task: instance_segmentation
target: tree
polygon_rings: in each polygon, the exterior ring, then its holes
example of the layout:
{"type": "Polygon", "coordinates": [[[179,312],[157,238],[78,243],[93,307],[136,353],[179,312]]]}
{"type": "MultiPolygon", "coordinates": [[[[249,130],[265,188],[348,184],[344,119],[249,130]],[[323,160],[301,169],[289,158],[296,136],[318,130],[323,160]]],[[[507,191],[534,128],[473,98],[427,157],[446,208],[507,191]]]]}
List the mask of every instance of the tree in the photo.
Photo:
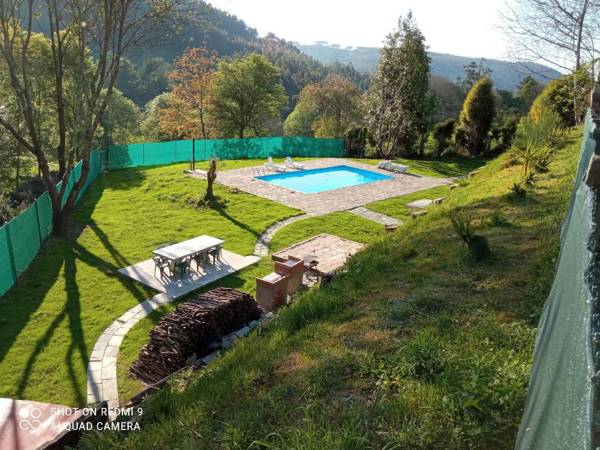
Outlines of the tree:
{"type": "MultiPolygon", "coordinates": [[[[576,73],[587,63],[593,79],[595,75],[595,63],[600,54],[595,42],[600,35],[600,0],[507,0],[506,8],[507,12],[504,16],[504,26],[514,43],[514,57],[523,60],[542,60],[556,67],[560,70],[576,73]]],[[[572,97],[575,123],[579,123],[580,119],[576,112],[586,107],[578,103],[578,96],[572,97]]],[[[580,91],[577,76],[572,78],[574,92],[580,91]]]]}
{"type": "Polygon", "coordinates": [[[458,77],[457,82],[462,88],[465,94],[469,92],[474,85],[481,79],[485,77],[491,77],[492,73],[491,69],[485,65],[485,59],[482,58],[478,63],[472,61],[468,64],[463,66],[465,74],[463,78],[458,77]]]}
{"type": "Polygon", "coordinates": [[[141,137],[140,128],[140,123],[142,119],[142,115],[136,104],[130,99],[124,96],[122,92],[115,88],[101,120],[101,134],[98,139],[100,144],[105,147],[112,144],[125,144],[139,141],[141,137]]]}
{"type": "Polygon", "coordinates": [[[20,0],[0,1],[0,55],[9,83],[18,117],[14,121],[8,116],[0,114],[0,124],[23,148],[35,157],[51,200],[53,211],[53,228],[56,233],[65,234],[69,217],[90,170],[90,156],[94,138],[111,97],[117,79],[121,59],[126,52],[147,41],[154,24],[165,20],[177,8],[174,1],[149,2],[142,0],[80,0],[39,2],[20,0]],[[48,114],[57,133],[57,144],[51,146],[46,139],[43,125],[38,119],[39,97],[48,102],[48,114]],[[40,80],[33,54],[37,41],[48,47],[44,79],[40,80]],[[81,175],[73,185],[70,193],[66,196],[67,180],[79,157],[82,161],[81,175]],[[46,36],[34,33],[33,27],[41,13],[47,19],[46,36]],[[48,157],[56,153],[58,165],[58,177],[52,177],[48,157]]]}
{"type": "Polygon", "coordinates": [[[544,86],[538,81],[531,76],[526,76],[519,84],[515,96],[519,103],[519,110],[521,114],[526,114],[530,109],[534,101],[544,89],[544,86]]]}
{"type": "Polygon", "coordinates": [[[532,105],[529,114],[530,118],[537,123],[543,115],[545,108],[559,115],[564,125],[568,126],[572,126],[582,121],[585,115],[588,105],[589,97],[594,85],[594,81],[591,77],[590,71],[584,66],[576,72],[551,81],[546,86],[541,93],[535,100],[532,105]]]}
{"type": "Polygon", "coordinates": [[[442,154],[448,147],[456,125],[456,121],[453,119],[447,119],[446,121],[440,122],[436,124],[432,131],[432,137],[434,141],[435,145],[434,152],[434,156],[441,156],[442,154]]]}
{"type": "Polygon", "coordinates": [[[173,84],[169,101],[168,107],[162,110],[160,118],[161,123],[171,123],[171,127],[177,130],[180,138],[200,138],[207,139],[209,135],[207,112],[211,87],[211,81],[216,63],[216,54],[204,48],[190,48],[175,62],[174,70],[168,74],[168,78],[173,84]]]}
{"type": "Polygon", "coordinates": [[[177,139],[178,135],[172,130],[170,126],[165,128],[166,124],[161,123],[160,119],[163,110],[169,107],[169,98],[171,94],[166,92],[157,96],[151,100],[145,105],[143,119],[140,125],[140,129],[142,136],[145,141],[160,141],[177,139]]]}
{"type": "Polygon", "coordinates": [[[223,60],[219,62],[218,69],[213,75],[213,92],[210,103],[210,113],[214,120],[216,126],[223,136],[236,135],[240,138],[244,138],[248,132],[256,136],[263,134],[270,119],[279,119],[281,112],[288,100],[281,79],[280,71],[270,63],[265,56],[253,53],[242,58],[229,61],[223,60]]]}
{"type": "Polygon", "coordinates": [[[503,16],[504,27],[509,37],[514,43],[513,56],[525,61],[536,60],[542,60],[564,71],[577,71],[586,61],[591,62],[597,58],[599,49],[595,46],[595,41],[600,35],[600,2],[596,0],[507,0],[506,6],[506,12],[503,16]]]}
{"type": "Polygon", "coordinates": [[[472,88],[469,92],[463,106],[459,119],[457,134],[460,138],[458,144],[465,148],[472,155],[479,154],[487,150],[488,140],[488,133],[491,128],[496,111],[496,98],[493,89],[493,84],[489,76],[479,80],[472,88]]]}
{"type": "Polygon", "coordinates": [[[306,104],[299,102],[291,113],[286,117],[283,127],[284,135],[289,136],[314,136],[313,123],[315,121],[317,114],[313,109],[308,109],[306,104]]]}
{"type": "Polygon", "coordinates": [[[431,111],[431,99],[429,93],[429,66],[430,60],[427,54],[423,36],[413,19],[412,12],[407,17],[399,19],[398,28],[387,36],[378,67],[366,99],[368,123],[375,142],[378,153],[385,158],[390,158],[398,154],[405,156],[415,156],[415,143],[428,122],[431,111]]]}
{"type": "Polygon", "coordinates": [[[207,187],[204,198],[204,202],[208,202],[214,200],[213,185],[216,179],[217,175],[217,170],[216,159],[210,159],[209,168],[207,172],[207,187]]]}
{"type": "Polygon", "coordinates": [[[322,82],[308,85],[301,92],[296,107],[291,115],[291,119],[286,121],[288,131],[294,127],[298,130],[305,131],[307,127],[318,137],[342,137],[347,129],[351,126],[361,122],[361,93],[353,82],[343,76],[335,74],[329,76],[322,82]]]}
{"type": "Polygon", "coordinates": [[[465,93],[459,85],[445,78],[431,74],[430,81],[430,92],[436,99],[437,108],[434,114],[434,120],[441,121],[458,117],[465,97],[465,93]]]}

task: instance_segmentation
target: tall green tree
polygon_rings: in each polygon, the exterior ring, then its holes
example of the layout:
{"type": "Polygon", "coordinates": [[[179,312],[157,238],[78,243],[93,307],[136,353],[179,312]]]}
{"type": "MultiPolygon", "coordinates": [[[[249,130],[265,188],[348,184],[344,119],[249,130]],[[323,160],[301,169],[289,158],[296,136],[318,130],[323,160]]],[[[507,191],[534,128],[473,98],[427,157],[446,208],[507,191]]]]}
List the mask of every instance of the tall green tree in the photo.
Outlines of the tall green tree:
{"type": "Polygon", "coordinates": [[[411,12],[404,18],[399,18],[398,29],[387,36],[378,67],[367,96],[368,123],[379,154],[387,159],[399,154],[403,156],[414,156],[419,153],[415,147],[415,143],[429,122],[429,117],[432,111],[429,91],[430,59],[426,53],[425,39],[415,22],[411,12]]]}
{"type": "Polygon", "coordinates": [[[531,76],[525,76],[518,86],[514,97],[518,100],[519,106],[519,110],[521,114],[526,114],[530,109],[534,101],[543,90],[544,86],[538,81],[531,76]]]}
{"type": "Polygon", "coordinates": [[[92,146],[103,115],[111,98],[118,74],[121,60],[129,50],[148,42],[156,23],[165,22],[176,8],[177,0],[154,2],[139,0],[124,1],[104,0],[34,1],[13,0],[0,2],[0,58],[10,91],[9,104],[17,113],[15,118],[0,113],[0,125],[26,151],[35,157],[52,203],[54,233],[66,234],[68,220],[88,176],[92,146]],[[41,104],[47,107],[49,121],[57,136],[56,143],[48,143],[45,128],[49,124],[39,121],[40,98],[45,100],[41,104]],[[49,49],[43,61],[45,65],[41,78],[34,56],[38,41],[49,49]],[[81,174],[68,195],[66,182],[79,158],[82,162],[81,174]],[[34,26],[43,15],[47,20],[45,36],[34,32],[34,26]],[[58,164],[58,174],[55,178],[51,172],[49,159],[55,156],[58,164]]]}
{"type": "Polygon", "coordinates": [[[457,131],[457,143],[465,149],[472,155],[480,154],[487,150],[488,146],[488,134],[491,128],[496,112],[496,104],[497,100],[494,92],[492,80],[488,77],[485,77],[476,82],[469,92],[465,100],[459,119],[459,123],[457,131]]]}
{"type": "Polygon", "coordinates": [[[212,95],[210,103],[210,113],[216,127],[223,136],[236,136],[242,139],[249,134],[256,136],[264,134],[270,121],[280,119],[281,112],[287,103],[288,99],[281,81],[281,72],[269,62],[265,56],[253,53],[243,58],[231,60],[221,60],[218,66],[218,70],[213,74],[212,95]]]}
{"type": "Polygon", "coordinates": [[[323,82],[308,85],[301,91],[297,105],[283,127],[286,134],[294,134],[294,131],[301,131],[310,132],[318,137],[342,137],[344,133],[350,126],[359,124],[362,118],[361,109],[361,93],[355,84],[349,79],[337,74],[328,76],[323,82]]]}

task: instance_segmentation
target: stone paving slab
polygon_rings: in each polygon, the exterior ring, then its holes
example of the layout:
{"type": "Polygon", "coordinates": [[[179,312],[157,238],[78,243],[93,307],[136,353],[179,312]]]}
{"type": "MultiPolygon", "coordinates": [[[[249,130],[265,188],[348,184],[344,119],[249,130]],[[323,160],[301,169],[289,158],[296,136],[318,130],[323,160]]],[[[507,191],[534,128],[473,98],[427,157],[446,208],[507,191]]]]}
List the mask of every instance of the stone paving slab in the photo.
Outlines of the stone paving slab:
{"type": "Polygon", "coordinates": [[[354,214],[376,222],[381,224],[385,226],[398,226],[404,223],[400,220],[386,215],[381,213],[376,212],[364,207],[357,207],[348,211],[354,214]]]}
{"type": "MultiPolygon", "coordinates": [[[[160,292],[166,293],[169,297],[178,298],[203,286],[258,262],[260,258],[253,256],[243,256],[223,249],[221,261],[218,261],[214,264],[208,264],[202,267],[198,270],[190,269],[190,274],[181,281],[178,276],[172,277],[161,277],[159,273],[154,270],[155,266],[154,261],[150,259],[119,270],[119,273],[142,283],[160,292]]],[[[130,318],[136,315],[138,310],[126,313],[121,320],[124,322],[128,322],[130,318]]],[[[157,299],[157,304],[162,304],[161,299],[157,299]]]]}
{"type": "Polygon", "coordinates": [[[316,269],[323,274],[328,274],[343,266],[350,257],[365,247],[363,244],[328,234],[320,234],[309,239],[293,245],[274,254],[272,259],[281,260],[286,259],[290,256],[301,259],[303,259],[308,256],[314,256],[318,262],[316,269]]]}
{"type": "Polygon", "coordinates": [[[322,159],[303,161],[305,169],[313,169],[344,165],[387,175],[393,179],[309,194],[293,191],[256,178],[258,166],[230,170],[219,172],[216,182],[296,208],[311,214],[325,214],[336,211],[344,211],[376,201],[398,196],[450,183],[448,179],[421,176],[408,174],[398,174],[385,171],[369,165],[346,159],[336,158],[326,158],[322,159]]]}

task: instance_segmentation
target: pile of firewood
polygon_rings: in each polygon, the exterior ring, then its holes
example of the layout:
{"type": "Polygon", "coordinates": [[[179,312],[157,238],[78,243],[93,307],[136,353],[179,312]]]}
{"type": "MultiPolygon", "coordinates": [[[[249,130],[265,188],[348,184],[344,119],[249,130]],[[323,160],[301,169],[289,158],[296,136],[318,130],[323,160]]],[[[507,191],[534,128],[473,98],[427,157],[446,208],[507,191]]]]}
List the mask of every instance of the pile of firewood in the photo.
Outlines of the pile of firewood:
{"type": "Polygon", "coordinates": [[[258,319],[261,314],[260,308],[253,297],[249,294],[228,288],[217,288],[198,296],[195,300],[181,304],[171,313],[163,317],[150,333],[150,342],[142,348],[137,361],[130,368],[130,373],[135,377],[150,385],[157,382],[185,366],[187,361],[194,355],[200,357],[210,353],[214,348],[214,343],[227,334],[239,329],[249,322],[258,319]]]}

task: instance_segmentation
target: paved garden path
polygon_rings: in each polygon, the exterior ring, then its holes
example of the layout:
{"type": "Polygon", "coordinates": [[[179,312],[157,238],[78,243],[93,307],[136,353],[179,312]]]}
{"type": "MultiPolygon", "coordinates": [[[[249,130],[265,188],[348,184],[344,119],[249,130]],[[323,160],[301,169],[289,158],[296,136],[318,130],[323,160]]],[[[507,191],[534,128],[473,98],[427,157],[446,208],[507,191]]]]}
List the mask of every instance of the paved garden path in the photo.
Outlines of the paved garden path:
{"type": "Polygon", "coordinates": [[[376,212],[364,207],[359,207],[348,210],[349,212],[381,224],[385,226],[398,226],[404,223],[400,220],[386,215],[381,213],[376,212]]]}
{"type": "Polygon", "coordinates": [[[302,214],[279,221],[272,225],[259,236],[255,245],[254,253],[253,254],[257,256],[267,256],[269,252],[269,245],[275,233],[284,227],[299,220],[305,219],[316,215],[312,214],[302,214]]]}
{"type": "Polygon", "coordinates": [[[128,331],[142,319],[161,306],[171,302],[172,298],[163,292],[131,308],[109,326],[96,342],[91,354],[87,372],[87,400],[88,404],[104,401],[108,401],[108,407],[112,409],[119,406],[119,402],[117,378],[117,359],[121,343],[128,331]]]}

